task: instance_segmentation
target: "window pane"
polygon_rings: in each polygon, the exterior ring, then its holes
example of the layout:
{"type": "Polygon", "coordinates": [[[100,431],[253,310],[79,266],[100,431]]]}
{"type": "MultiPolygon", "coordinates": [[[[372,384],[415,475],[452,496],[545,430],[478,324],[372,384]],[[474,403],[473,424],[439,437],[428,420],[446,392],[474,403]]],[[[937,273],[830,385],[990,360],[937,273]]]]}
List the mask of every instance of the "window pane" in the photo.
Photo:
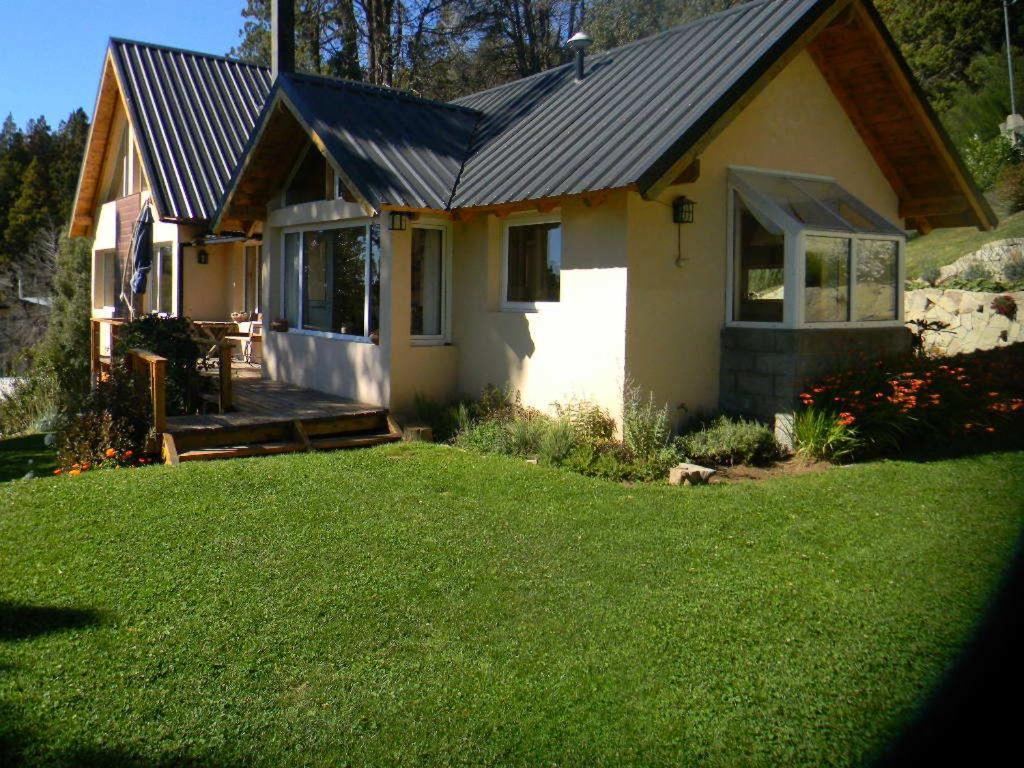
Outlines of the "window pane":
{"type": "Polygon", "coordinates": [[[285,194],[285,205],[294,205],[327,199],[327,167],[326,160],[316,147],[310,146],[302,162],[297,169],[285,194]]]}
{"type": "Polygon", "coordinates": [[[809,228],[848,231],[849,227],[803,189],[797,186],[791,178],[761,174],[748,174],[743,178],[800,224],[809,228]]]}
{"type": "Polygon", "coordinates": [[[531,225],[511,226],[508,230],[507,279],[506,300],[510,302],[558,302],[560,297],[561,227],[557,222],[531,225]]]}
{"type": "Polygon", "coordinates": [[[107,251],[100,254],[101,282],[100,307],[115,307],[118,285],[117,262],[116,251],[107,251]]]}
{"type": "Polygon", "coordinates": [[[158,304],[157,311],[168,315],[172,313],[173,269],[172,248],[167,245],[157,246],[157,254],[158,294],[158,304]]]}
{"type": "Polygon", "coordinates": [[[783,235],[770,233],[746,207],[737,194],[735,205],[737,219],[736,230],[736,287],[734,313],[734,320],[750,322],[782,322],[783,314],[785,240],[783,235]]]}
{"type": "Polygon", "coordinates": [[[851,240],[843,238],[808,236],[806,240],[805,308],[805,321],[811,323],[845,321],[849,319],[849,271],[851,240]]]}
{"type": "Polygon", "coordinates": [[[855,230],[860,232],[901,234],[900,230],[836,183],[819,180],[803,179],[795,179],[793,183],[824,206],[831,212],[839,216],[855,230]]]}
{"type": "Polygon", "coordinates": [[[380,327],[380,267],[381,263],[380,240],[380,226],[376,223],[369,225],[370,239],[370,259],[369,268],[370,284],[368,300],[369,306],[369,335],[373,333],[379,333],[380,327]]]}
{"type": "Polygon", "coordinates": [[[261,273],[261,262],[260,255],[261,251],[259,246],[246,246],[244,253],[244,311],[251,313],[258,311],[261,273]]]}
{"type": "Polygon", "coordinates": [[[299,285],[299,269],[300,237],[298,233],[285,234],[284,267],[283,313],[291,327],[298,327],[299,285]]]}
{"type": "Polygon", "coordinates": [[[893,241],[861,240],[858,244],[857,273],[855,288],[856,320],[895,320],[897,312],[897,292],[898,243],[893,241]]]}
{"type": "Polygon", "coordinates": [[[355,227],[303,232],[304,293],[303,298],[303,328],[359,336],[365,336],[366,284],[366,226],[355,227]]]}
{"type": "Polygon", "coordinates": [[[438,336],[442,334],[443,257],[443,234],[441,230],[416,228],[412,230],[411,291],[411,324],[410,331],[413,336],[438,336]]]}

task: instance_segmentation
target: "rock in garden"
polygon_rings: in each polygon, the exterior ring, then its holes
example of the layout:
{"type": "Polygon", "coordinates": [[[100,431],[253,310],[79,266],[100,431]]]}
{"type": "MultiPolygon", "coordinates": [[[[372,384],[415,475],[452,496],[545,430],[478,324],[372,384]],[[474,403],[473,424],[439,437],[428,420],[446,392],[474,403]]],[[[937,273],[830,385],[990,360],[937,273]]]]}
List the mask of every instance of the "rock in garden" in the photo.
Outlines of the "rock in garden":
{"type": "Polygon", "coordinates": [[[53,447],[56,442],[56,438],[54,433],[47,433],[44,437],[44,445],[47,447],[53,447]]]}
{"type": "Polygon", "coordinates": [[[710,478],[715,474],[715,470],[687,463],[681,463],[669,471],[669,484],[676,486],[685,484],[692,485],[700,485],[707,484],[710,478]]]}

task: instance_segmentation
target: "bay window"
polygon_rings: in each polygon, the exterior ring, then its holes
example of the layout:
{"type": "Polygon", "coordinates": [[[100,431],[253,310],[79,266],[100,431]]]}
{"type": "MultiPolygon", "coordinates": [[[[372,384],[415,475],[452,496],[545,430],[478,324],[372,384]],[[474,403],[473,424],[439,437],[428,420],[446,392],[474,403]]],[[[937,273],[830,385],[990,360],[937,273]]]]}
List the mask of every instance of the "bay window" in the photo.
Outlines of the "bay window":
{"type": "Polygon", "coordinates": [[[151,290],[154,303],[151,307],[151,311],[171,316],[173,308],[173,253],[171,244],[159,244],[154,247],[154,261],[151,271],[153,277],[151,290]]]}
{"type": "Polygon", "coordinates": [[[291,327],[315,333],[364,339],[379,331],[380,259],[379,228],[377,224],[361,223],[288,231],[284,235],[283,264],[283,292],[284,314],[291,327]]]}
{"type": "Polygon", "coordinates": [[[735,323],[765,323],[790,326],[837,325],[847,323],[898,323],[901,315],[900,284],[905,233],[831,180],[750,170],[731,169],[730,178],[733,231],[730,262],[729,321],[735,323]]]}
{"type": "Polygon", "coordinates": [[[561,224],[557,218],[530,217],[519,221],[509,222],[505,227],[502,271],[503,277],[502,294],[503,306],[507,309],[531,310],[544,303],[556,303],[560,301],[561,245],[561,224]]]}

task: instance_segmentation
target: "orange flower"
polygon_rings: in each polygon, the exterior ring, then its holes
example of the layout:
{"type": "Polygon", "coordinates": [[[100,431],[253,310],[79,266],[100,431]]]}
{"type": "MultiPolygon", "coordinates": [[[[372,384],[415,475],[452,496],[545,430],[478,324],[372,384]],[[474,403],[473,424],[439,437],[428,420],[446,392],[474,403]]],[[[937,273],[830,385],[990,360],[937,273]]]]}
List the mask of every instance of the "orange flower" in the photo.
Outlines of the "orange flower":
{"type": "Polygon", "coordinates": [[[61,475],[62,473],[62,469],[58,468],[59,469],[55,469],[53,473],[55,475],[61,475]]]}
{"type": "Polygon", "coordinates": [[[70,476],[77,476],[81,474],[81,470],[77,469],[72,469],[69,473],[70,476]]]}
{"type": "Polygon", "coordinates": [[[112,458],[116,455],[116,451],[112,448],[108,448],[105,453],[106,458],[112,458]]]}
{"type": "Polygon", "coordinates": [[[134,453],[130,450],[124,452],[124,458],[131,458],[132,454],[134,453]]]}

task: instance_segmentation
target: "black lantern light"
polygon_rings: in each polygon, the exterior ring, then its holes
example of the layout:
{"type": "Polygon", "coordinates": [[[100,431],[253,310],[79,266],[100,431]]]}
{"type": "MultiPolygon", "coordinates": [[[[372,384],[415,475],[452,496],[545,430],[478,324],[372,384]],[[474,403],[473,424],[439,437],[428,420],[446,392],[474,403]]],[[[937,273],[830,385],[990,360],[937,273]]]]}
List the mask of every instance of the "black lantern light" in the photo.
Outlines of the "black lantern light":
{"type": "Polygon", "coordinates": [[[694,222],[694,210],[695,202],[685,196],[681,196],[674,199],[672,204],[673,222],[677,224],[690,224],[694,222]]]}
{"type": "Polygon", "coordinates": [[[208,264],[209,257],[207,251],[200,249],[197,254],[197,264],[202,265],[208,264]]]}
{"type": "Polygon", "coordinates": [[[407,227],[407,221],[408,215],[404,212],[394,211],[390,213],[389,222],[389,229],[392,231],[405,231],[407,227]]]}

